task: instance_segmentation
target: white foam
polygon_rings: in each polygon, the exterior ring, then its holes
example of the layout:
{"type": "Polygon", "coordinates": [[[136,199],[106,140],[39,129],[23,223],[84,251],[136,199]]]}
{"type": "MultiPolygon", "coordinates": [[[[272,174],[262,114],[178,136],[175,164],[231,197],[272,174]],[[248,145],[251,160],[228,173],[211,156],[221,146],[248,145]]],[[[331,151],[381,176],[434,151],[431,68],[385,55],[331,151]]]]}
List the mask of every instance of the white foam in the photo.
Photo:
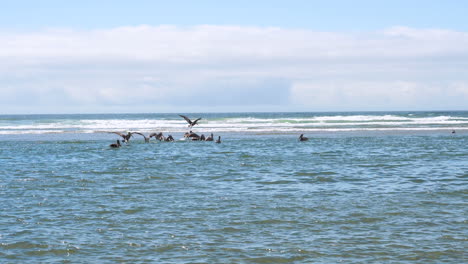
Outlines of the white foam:
{"type": "MultiPolygon", "coordinates": [[[[200,133],[233,132],[286,132],[303,130],[308,131],[346,131],[369,130],[419,130],[460,129],[468,128],[468,117],[447,116],[443,115],[439,116],[425,117],[386,115],[344,115],[334,116],[329,116],[293,117],[264,118],[254,117],[241,117],[227,118],[205,119],[192,129],[200,133]]],[[[46,121],[25,123],[25,121],[19,124],[4,122],[0,125],[0,134],[30,134],[53,133],[91,133],[119,131],[117,132],[136,131],[147,133],[152,132],[175,133],[183,133],[188,131],[187,123],[181,119],[130,119],[88,119],[76,120],[70,119],[46,121]]]]}

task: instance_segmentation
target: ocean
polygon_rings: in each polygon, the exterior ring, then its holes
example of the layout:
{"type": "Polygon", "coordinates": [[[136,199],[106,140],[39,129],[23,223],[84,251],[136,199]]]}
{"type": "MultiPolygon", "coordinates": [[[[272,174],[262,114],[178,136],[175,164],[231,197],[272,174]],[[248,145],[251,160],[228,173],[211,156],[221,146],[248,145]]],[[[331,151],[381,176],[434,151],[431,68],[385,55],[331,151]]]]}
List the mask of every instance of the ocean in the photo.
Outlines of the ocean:
{"type": "Polygon", "coordinates": [[[193,118],[202,118],[192,131],[199,134],[221,136],[221,143],[183,140],[183,134],[190,129],[178,113],[168,114],[0,115],[0,263],[382,263],[468,263],[468,209],[468,111],[420,112],[245,113],[181,113],[193,118]],[[137,134],[117,149],[109,148],[110,144],[121,138],[114,132],[136,131],[145,134],[160,132],[174,137],[176,142],[161,142],[152,138],[148,144],[137,134]],[[297,141],[301,133],[310,139],[305,142],[297,141]]]}

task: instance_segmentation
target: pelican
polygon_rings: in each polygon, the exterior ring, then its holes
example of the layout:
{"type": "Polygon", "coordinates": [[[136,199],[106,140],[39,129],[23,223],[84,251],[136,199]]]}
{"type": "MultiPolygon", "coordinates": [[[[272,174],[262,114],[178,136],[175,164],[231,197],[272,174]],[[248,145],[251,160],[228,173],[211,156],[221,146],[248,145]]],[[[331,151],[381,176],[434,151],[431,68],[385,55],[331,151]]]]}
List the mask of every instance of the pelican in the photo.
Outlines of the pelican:
{"type": "Polygon", "coordinates": [[[112,148],[117,148],[121,147],[120,140],[117,140],[117,143],[110,144],[109,146],[112,148]]]}
{"type": "Polygon", "coordinates": [[[199,118],[193,121],[192,121],[187,117],[183,115],[178,115],[180,116],[186,120],[189,124],[188,127],[190,127],[190,128],[197,124],[198,121],[202,119],[203,118],[199,118]]]}
{"type": "Polygon", "coordinates": [[[221,143],[221,138],[219,135],[218,138],[215,142],[216,143],[221,143]]]}
{"type": "Polygon", "coordinates": [[[162,132],[158,132],[160,133],[153,133],[149,135],[150,139],[152,137],[154,137],[158,140],[161,141],[165,139],[162,132]]]}
{"type": "Polygon", "coordinates": [[[211,133],[211,135],[207,137],[206,137],[205,141],[213,141],[214,140],[213,133],[211,133]]]}
{"type": "Polygon", "coordinates": [[[122,137],[123,138],[123,142],[127,143],[130,139],[132,137],[132,133],[130,132],[129,132],[126,134],[125,134],[118,132],[110,132],[108,133],[113,133],[118,135],[122,137]]]}
{"type": "Polygon", "coordinates": [[[200,138],[200,136],[198,134],[194,133],[191,131],[190,132],[186,132],[184,135],[185,138],[188,138],[192,140],[199,140],[200,138]]]}
{"type": "Polygon", "coordinates": [[[175,141],[174,140],[174,139],[170,134],[167,138],[166,137],[164,141],[171,142],[175,141]]]}
{"type": "Polygon", "coordinates": [[[136,134],[140,135],[144,137],[145,143],[148,143],[150,139],[150,137],[146,137],[145,135],[139,132],[134,132],[131,134],[136,134]]]}
{"type": "Polygon", "coordinates": [[[303,135],[302,133],[299,137],[299,141],[308,141],[308,138],[303,136],[303,135]]]}

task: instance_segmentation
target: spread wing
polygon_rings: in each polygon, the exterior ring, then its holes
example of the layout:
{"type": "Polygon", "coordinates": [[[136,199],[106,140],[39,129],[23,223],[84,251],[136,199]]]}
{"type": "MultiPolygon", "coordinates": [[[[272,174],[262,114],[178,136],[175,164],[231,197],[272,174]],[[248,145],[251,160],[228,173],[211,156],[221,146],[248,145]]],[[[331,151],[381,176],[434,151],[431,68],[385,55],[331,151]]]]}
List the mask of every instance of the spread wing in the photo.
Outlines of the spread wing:
{"type": "Polygon", "coordinates": [[[145,140],[149,139],[143,134],[139,132],[132,132],[132,134],[137,134],[143,136],[145,140]]]}
{"type": "Polygon", "coordinates": [[[186,120],[189,124],[192,124],[192,121],[187,117],[183,115],[178,115],[180,116],[186,120]]]}
{"type": "Polygon", "coordinates": [[[203,118],[199,118],[197,119],[194,121],[193,121],[192,125],[198,124],[197,123],[198,121],[202,119],[203,118]]]}
{"type": "Polygon", "coordinates": [[[122,137],[123,137],[127,136],[119,132],[107,132],[109,133],[113,133],[118,135],[122,137]]]}

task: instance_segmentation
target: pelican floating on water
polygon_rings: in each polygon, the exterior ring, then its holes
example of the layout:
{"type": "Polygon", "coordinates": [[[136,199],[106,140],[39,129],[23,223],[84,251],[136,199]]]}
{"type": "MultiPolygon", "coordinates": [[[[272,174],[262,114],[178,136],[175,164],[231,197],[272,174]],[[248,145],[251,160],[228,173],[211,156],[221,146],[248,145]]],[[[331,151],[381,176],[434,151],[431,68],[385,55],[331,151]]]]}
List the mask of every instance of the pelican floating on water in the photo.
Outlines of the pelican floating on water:
{"type": "Polygon", "coordinates": [[[158,132],[160,133],[153,133],[149,135],[150,139],[152,137],[154,137],[158,140],[161,141],[165,139],[162,132],[158,132]]]}
{"type": "Polygon", "coordinates": [[[214,140],[213,133],[211,133],[211,135],[207,137],[206,137],[205,141],[213,141],[214,140]]]}
{"type": "Polygon", "coordinates": [[[299,137],[299,141],[308,141],[308,138],[303,136],[303,135],[302,133],[299,137]]]}
{"type": "Polygon", "coordinates": [[[200,136],[198,134],[194,133],[191,131],[190,132],[186,132],[184,135],[184,138],[188,138],[192,140],[199,140],[200,138],[200,136]]]}
{"type": "Polygon", "coordinates": [[[118,143],[115,143],[108,145],[112,148],[117,148],[121,147],[120,140],[115,141],[118,143]]]}

